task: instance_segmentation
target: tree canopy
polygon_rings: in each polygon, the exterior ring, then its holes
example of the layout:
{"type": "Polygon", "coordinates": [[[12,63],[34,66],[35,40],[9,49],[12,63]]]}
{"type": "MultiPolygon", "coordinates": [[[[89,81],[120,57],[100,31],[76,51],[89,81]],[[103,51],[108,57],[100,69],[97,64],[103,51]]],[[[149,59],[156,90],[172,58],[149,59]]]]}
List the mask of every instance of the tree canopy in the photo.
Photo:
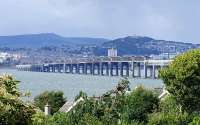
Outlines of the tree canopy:
{"type": "MultiPolygon", "coordinates": [[[[139,125],[141,123],[146,123],[148,119],[148,114],[153,112],[158,106],[158,101],[159,103],[158,97],[150,90],[145,89],[141,86],[129,93],[126,93],[127,90],[129,90],[129,81],[126,79],[122,79],[113,90],[111,90],[99,97],[88,97],[86,93],[80,92],[76,99],[79,97],[83,97],[84,99],[85,100],[77,104],[72,110],[67,113],[55,113],[51,119],[48,121],[52,123],[52,119],[54,119],[53,122],[57,125],[61,124],[80,125],[86,125],[90,124],[101,125],[105,125],[128,124],[135,124],[139,125]]],[[[43,118],[40,115],[39,119],[43,118]]],[[[37,123],[36,119],[35,122],[37,123]]]]}
{"type": "Polygon", "coordinates": [[[47,103],[51,106],[51,112],[52,114],[58,111],[63,105],[66,101],[66,98],[64,98],[64,93],[61,91],[46,91],[42,93],[34,98],[34,104],[38,107],[43,111],[44,111],[44,108],[47,103]]]}
{"type": "Polygon", "coordinates": [[[17,86],[19,82],[11,76],[9,75],[3,75],[5,76],[0,76],[0,124],[7,125],[26,125],[30,123],[31,123],[31,118],[34,113],[35,113],[35,109],[33,105],[28,104],[24,102],[20,99],[22,93],[20,93],[17,86]]]}
{"type": "Polygon", "coordinates": [[[197,50],[191,50],[181,55],[177,56],[171,64],[166,68],[160,71],[160,78],[163,80],[166,87],[166,88],[171,95],[174,96],[177,101],[183,109],[189,111],[189,112],[196,111],[200,111],[200,49],[195,49],[197,50]]]}

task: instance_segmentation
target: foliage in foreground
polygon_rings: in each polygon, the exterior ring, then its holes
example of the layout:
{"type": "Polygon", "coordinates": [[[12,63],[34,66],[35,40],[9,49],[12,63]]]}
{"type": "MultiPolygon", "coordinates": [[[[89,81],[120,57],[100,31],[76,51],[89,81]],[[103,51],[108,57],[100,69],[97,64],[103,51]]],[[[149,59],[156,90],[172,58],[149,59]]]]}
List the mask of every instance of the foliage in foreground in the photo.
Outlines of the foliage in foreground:
{"type": "Polygon", "coordinates": [[[173,97],[169,96],[170,97],[166,97],[165,100],[164,100],[160,102],[158,110],[153,112],[153,113],[149,115],[149,119],[148,124],[151,125],[187,125],[190,121],[191,123],[191,116],[186,112],[182,112],[181,113],[180,108],[176,101],[173,97]]]}
{"type": "Polygon", "coordinates": [[[198,111],[200,111],[200,49],[195,49],[197,50],[191,50],[175,58],[175,60],[166,68],[160,71],[160,76],[164,82],[165,86],[168,91],[177,101],[183,109],[189,112],[198,111]]]}
{"type": "Polygon", "coordinates": [[[63,104],[67,101],[66,100],[64,97],[64,93],[61,91],[46,91],[42,93],[34,98],[34,102],[35,106],[39,107],[43,112],[44,110],[44,108],[47,103],[51,106],[51,112],[52,114],[58,111],[61,106],[62,108],[63,104]]]}
{"type": "Polygon", "coordinates": [[[0,124],[5,125],[26,125],[31,123],[31,118],[35,111],[33,106],[25,103],[20,99],[21,95],[21,94],[18,89],[17,86],[19,82],[9,75],[5,75],[0,77],[0,124]]]}
{"type": "MultiPolygon", "coordinates": [[[[82,93],[78,94],[84,96],[84,101],[79,103],[76,107],[68,113],[58,113],[54,114],[51,118],[48,118],[50,124],[51,123],[52,123],[56,125],[66,124],[67,125],[112,125],[121,124],[125,125],[132,124],[142,124],[147,122],[148,120],[148,114],[153,112],[158,107],[158,103],[159,101],[157,97],[152,91],[144,89],[143,87],[139,87],[135,90],[129,93],[125,93],[127,92],[125,91],[129,89],[129,83],[127,80],[123,80],[118,83],[118,84],[116,88],[104,94],[100,97],[95,97],[89,98],[85,93],[81,92],[82,93]]],[[[46,120],[43,120],[45,122],[41,124],[45,124],[46,120]]]]}

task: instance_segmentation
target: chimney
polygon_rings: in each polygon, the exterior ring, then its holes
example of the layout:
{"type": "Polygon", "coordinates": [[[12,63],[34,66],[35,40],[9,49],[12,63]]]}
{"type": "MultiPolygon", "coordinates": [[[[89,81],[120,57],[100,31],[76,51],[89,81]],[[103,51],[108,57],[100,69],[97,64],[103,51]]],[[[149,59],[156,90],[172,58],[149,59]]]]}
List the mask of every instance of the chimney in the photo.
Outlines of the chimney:
{"type": "Polygon", "coordinates": [[[44,108],[45,114],[46,115],[50,115],[51,113],[51,106],[47,103],[44,108]]]}

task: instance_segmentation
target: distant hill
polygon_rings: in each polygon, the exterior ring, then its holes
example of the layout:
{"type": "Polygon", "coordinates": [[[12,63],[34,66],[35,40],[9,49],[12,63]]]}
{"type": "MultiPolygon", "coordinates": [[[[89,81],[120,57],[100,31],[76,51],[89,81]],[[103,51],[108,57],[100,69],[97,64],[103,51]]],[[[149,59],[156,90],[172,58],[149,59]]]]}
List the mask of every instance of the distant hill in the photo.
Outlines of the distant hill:
{"type": "MultiPolygon", "coordinates": [[[[129,36],[112,40],[101,38],[76,37],[65,37],[52,33],[44,33],[40,34],[29,34],[25,35],[7,36],[0,36],[0,49],[1,51],[8,50],[12,51],[12,49],[8,49],[5,47],[12,48],[30,48],[31,49],[38,54],[32,52],[28,54],[36,55],[41,54],[41,50],[44,54],[49,55],[53,50],[54,52],[54,56],[56,53],[60,53],[61,49],[62,47],[62,51],[66,54],[64,55],[71,55],[69,54],[75,55],[79,54],[79,56],[81,56],[85,54],[94,55],[100,56],[107,55],[107,49],[112,47],[117,48],[119,56],[120,55],[145,55],[158,54],[168,52],[183,52],[188,50],[191,49],[200,47],[200,45],[198,44],[187,43],[181,42],[161,40],[157,40],[149,37],[143,36],[129,36]]],[[[20,52],[22,51],[20,50],[16,50],[20,52]]],[[[25,51],[29,51],[29,49],[28,50],[25,51]]]]}
{"type": "Polygon", "coordinates": [[[45,33],[41,34],[29,34],[25,35],[7,36],[0,36],[0,45],[1,47],[18,48],[37,48],[47,46],[60,46],[64,45],[76,47],[78,44],[78,46],[83,45],[100,45],[105,42],[109,40],[101,38],[96,38],[78,37],[63,37],[56,34],[50,33],[45,33]]]}
{"type": "Polygon", "coordinates": [[[102,44],[102,46],[95,49],[94,52],[97,55],[106,55],[107,53],[107,48],[111,48],[112,47],[117,48],[119,56],[120,55],[143,55],[158,54],[166,52],[182,52],[192,49],[200,47],[200,44],[196,44],[180,42],[171,41],[161,40],[157,40],[149,37],[139,36],[130,36],[122,38],[121,38],[109,41],[102,44]]]}

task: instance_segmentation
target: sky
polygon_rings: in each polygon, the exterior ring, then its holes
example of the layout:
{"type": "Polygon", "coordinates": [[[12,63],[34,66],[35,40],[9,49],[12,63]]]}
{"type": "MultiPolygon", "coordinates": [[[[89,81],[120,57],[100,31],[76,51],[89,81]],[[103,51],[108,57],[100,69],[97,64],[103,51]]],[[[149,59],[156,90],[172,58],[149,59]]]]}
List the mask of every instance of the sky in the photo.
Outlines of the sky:
{"type": "Polygon", "coordinates": [[[197,43],[200,43],[200,0],[0,0],[0,35],[36,34],[37,33],[54,33],[68,37],[100,37],[112,39],[122,37],[135,35],[144,36],[148,36],[156,39],[160,39],[178,41],[197,43]]]}

